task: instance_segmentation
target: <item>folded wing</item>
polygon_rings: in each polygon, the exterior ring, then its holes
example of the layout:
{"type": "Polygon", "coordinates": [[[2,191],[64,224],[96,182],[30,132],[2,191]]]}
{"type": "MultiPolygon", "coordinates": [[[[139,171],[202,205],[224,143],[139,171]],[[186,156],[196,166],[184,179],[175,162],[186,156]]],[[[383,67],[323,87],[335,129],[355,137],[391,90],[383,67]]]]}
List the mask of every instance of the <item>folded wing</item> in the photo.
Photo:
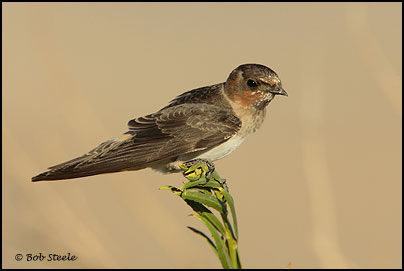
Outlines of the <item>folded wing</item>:
{"type": "Polygon", "coordinates": [[[149,166],[149,164],[191,152],[203,150],[220,144],[226,141],[236,133],[241,127],[241,121],[231,112],[209,104],[180,104],[165,108],[155,113],[128,121],[129,131],[119,138],[114,139],[104,142],[94,149],[82,156],[50,168],[48,171],[32,178],[33,181],[67,179],[126,170],[138,170],[149,166]]]}

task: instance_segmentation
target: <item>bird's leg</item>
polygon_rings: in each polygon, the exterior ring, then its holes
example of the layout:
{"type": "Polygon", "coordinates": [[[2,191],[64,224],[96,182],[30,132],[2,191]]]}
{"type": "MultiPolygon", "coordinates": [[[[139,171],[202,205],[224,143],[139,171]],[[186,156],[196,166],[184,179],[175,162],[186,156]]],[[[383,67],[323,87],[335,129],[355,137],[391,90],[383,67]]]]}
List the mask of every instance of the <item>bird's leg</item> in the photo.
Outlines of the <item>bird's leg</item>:
{"type": "Polygon", "coordinates": [[[207,171],[205,176],[206,178],[206,182],[207,184],[211,177],[211,176],[215,169],[215,165],[211,162],[209,160],[205,159],[197,158],[199,159],[195,159],[188,161],[184,162],[184,165],[189,168],[190,167],[194,165],[202,163],[206,165],[208,167],[208,171],[207,171]]]}
{"type": "Polygon", "coordinates": [[[229,192],[229,189],[228,188],[226,179],[222,178],[222,182],[223,181],[221,184],[224,189],[228,192],[229,192]]]}

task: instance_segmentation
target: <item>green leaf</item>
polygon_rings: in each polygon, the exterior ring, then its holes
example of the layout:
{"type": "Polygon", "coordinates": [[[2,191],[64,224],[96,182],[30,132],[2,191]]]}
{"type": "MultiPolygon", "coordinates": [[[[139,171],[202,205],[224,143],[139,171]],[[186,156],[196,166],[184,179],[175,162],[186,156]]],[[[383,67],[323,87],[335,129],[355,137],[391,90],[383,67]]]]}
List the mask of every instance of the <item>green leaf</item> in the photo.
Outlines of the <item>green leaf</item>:
{"type": "Polygon", "coordinates": [[[190,200],[204,204],[217,210],[221,213],[225,213],[226,212],[226,208],[222,202],[220,201],[215,197],[211,195],[202,193],[200,192],[194,192],[186,190],[181,194],[181,197],[185,200],[190,200]]]}
{"type": "Polygon", "coordinates": [[[210,210],[200,203],[193,201],[189,200],[185,200],[190,207],[196,212],[203,217],[205,217],[208,221],[212,223],[212,224],[222,235],[223,237],[225,234],[225,229],[223,225],[220,221],[210,210]]]}
{"type": "Polygon", "coordinates": [[[208,188],[216,189],[222,186],[221,185],[217,180],[214,180],[213,178],[206,184],[202,186],[208,188]]]}
{"type": "Polygon", "coordinates": [[[212,240],[206,235],[202,232],[192,227],[188,226],[186,227],[188,228],[195,233],[203,237],[211,246],[216,255],[218,256],[218,252],[216,247],[212,240]]]}
{"type": "Polygon", "coordinates": [[[197,163],[199,164],[195,164],[188,168],[186,172],[184,173],[187,174],[188,172],[195,171],[198,169],[201,169],[202,172],[205,173],[209,171],[209,170],[208,166],[204,163],[197,163]]]}
{"type": "Polygon", "coordinates": [[[238,231],[237,218],[235,209],[234,205],[234,201],[232,197],[225,189],[221,188],[219,188],[219,190],[223,195],[225,198],[227,202],[230,207],[232,215],[233,221],[233,226],[235,233],[235,237],[234,237],[237,241],[238,237],[238,231]]]}
{"type": "Polygon", "coordinates": [[[185,170],[183,174],[188,180],[193,181],[199,180],[202,176],[205,176],[207,171],[209,170],[207,165],[203,163],[197,163],[199,164],[192,165],[192,166],[188,168],[184,165],[181,166],[182,169],[185,170]]]}
{"type": "Polygon", "coordinates": [[[214,173],[213,171],[211,177],[212,178],[216,179],[219,183],[223,183],[223,181],[221,177],[219,175],[215,169],[214,173]]]}
{"type": "Polygon", "coordinates": [[[159,190],[171,190],[171,192],[176,193],[174,194],[180,195],[182,192],[183,191],[173,186],[167,185],[164,186],[160,187],[159,190]]]}
{"type": "Polygon", "coordinates": [[[160,186],[159,190],[164,190],[168,189],[172,190],[173,189],[177,189],[174,187],[169,185],[166,185],[161,187],[160,186]]]}
{"type": "Polygon", "coordinates": [[[205,182],[206,184],[206,179],[205,177],[201,177],[200,179],[193,181],[188,182],[184,184],[181,188],[181,189],[185,190],[183,189],[188,189],[199,186],[204,186],[205,182]]]}
{"type": "Polygon", "coordinates": [[[228,255],[226,250],[224,241],[223,240],[210,222],[202,216],[194,214],[195,215],[191,215],[201,220],[204,223],[211,233],[215,241],[218,254],[218,256],[222,264],[223,268],[228,269],[232,269],[233,267],[231,263],[231,261],[228,255]]]}

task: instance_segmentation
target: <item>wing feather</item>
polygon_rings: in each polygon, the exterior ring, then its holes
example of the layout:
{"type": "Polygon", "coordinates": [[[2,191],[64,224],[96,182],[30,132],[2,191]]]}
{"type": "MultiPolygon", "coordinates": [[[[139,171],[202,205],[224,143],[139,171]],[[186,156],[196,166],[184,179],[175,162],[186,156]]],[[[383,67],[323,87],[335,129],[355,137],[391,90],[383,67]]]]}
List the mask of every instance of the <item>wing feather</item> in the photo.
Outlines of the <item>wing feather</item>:
{"type": "Polygon", "coordinates": [[[51,180],[73,178],[105,173],[145,168],[151,163],[172,158],[188,153],[209,148],[221,144],[237,133],[241,126],[241,122],[232,112],[210,104],[179,104],[164,108],[156,113],[131,120],[128,124],[129,131],[119,138],[106,141],[84,155],[61,164],[51,167],[49,171],[36,176],[32,180],[51,180]]]}

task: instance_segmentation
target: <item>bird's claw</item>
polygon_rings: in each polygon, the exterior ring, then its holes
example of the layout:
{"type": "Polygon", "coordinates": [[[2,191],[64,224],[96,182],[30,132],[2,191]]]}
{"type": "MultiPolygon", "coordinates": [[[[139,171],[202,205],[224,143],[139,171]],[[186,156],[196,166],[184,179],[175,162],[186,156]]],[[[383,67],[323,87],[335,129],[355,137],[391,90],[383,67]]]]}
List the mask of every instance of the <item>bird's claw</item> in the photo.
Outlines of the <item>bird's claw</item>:
{"type": "Polygon", "coordinates": [[[229,189],[228,188],[226,179],[222,178],[222,182],[223,181],[221,184],[224,189],[228,192],[229,192],[229,189]]]}

